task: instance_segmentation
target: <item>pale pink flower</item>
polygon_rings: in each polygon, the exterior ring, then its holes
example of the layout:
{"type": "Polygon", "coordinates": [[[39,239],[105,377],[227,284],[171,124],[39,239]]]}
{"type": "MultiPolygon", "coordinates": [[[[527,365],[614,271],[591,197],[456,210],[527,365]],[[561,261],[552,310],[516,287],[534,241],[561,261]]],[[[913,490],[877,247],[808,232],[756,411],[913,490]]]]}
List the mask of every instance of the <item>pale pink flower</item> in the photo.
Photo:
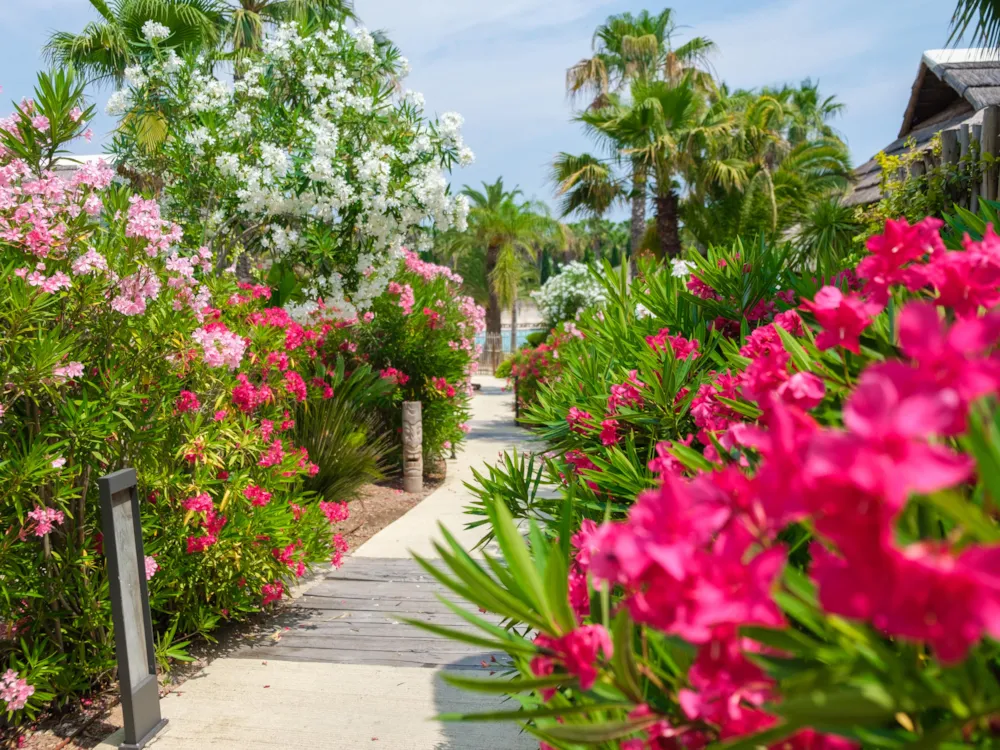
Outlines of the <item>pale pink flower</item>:
{"type": "Polygon", "coordinates": [[[31,120],[32,126],[36,129],[40,131],[44,131],[48,130],[50,126],[50,122],[48,118],[42,115],[38,115],[31,120]]]}
{"type": "Polygon", "coordinates": [[[150,580],[159,569],[159,565],[153,557],[149,556],[145,556],[144,560],[146,581],[150,580]]]}
{"type": "Polygon", "coordinates": [[[36,506],[34,509],[28,512],[28,517],[37,523],[34,533],[39,537],[44,536],[51,532],[55,525],[60,525],[64,522],[65,517],[63,512],[55,509],[36,506]]]}
{"type": "Polygon", "coordinates": [[[65,457],[60,457],[51,461],[51,466],[56,469],[61,468],[66,465],[66,461],[65,457]]]}
{"type": "Polygon", "coordinates": [[[84,373],[84,369],[82,363],[76,361],[72,361],[65,365],[54,368],[53,375],[57,382],[63,382],[81,377],[84,373]]]}

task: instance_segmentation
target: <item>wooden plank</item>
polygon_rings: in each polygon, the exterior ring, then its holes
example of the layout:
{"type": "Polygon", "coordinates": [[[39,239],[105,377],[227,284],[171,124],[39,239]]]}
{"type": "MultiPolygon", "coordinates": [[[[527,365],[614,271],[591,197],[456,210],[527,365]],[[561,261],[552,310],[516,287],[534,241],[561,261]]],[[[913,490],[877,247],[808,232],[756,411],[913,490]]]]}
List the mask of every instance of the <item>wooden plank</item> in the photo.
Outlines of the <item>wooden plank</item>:
{"type": "MultiPolygon", "coordinates": [[[[995,157],[998,152],[998,133],[1000,133],[1000,110],[995,106],[990,106],[983,110],[982,139],[982,156],[988,154],[995,157]]],[[[997,194],[997,170],[994,166],[984,171],[980,195],[989,200],[996,200],[997,194]]]]}
{"type": "Polygon", "coordinates": [[[971,131],[969,124],[965,123],[960,126],[958,133],[958,138],[960,150],[959,158],[963,159],[967,157],[970,151],[971,131]]]}
{"type": "Polygon", "coordinates": [[[318,637],[294,633],[285,633],[279,641],[263,640],[252,644],[257,648],[309,648],[327,651],[339,651],[351,653],[361,651],[381,651],[397,654],[416,654],[431,653],[465,655],[484,652],[483,648],[464,643],[456,640],[449,640],[427,634],[427,637],[404,638],[386,636],[380,637],[361,634],[339,634],[334,637],[318,637]]]}
{"type": "MultiPolygon", "coordinates": [[[[271,631],[285,627],[296,628],[300,625],[323,624],[340,622],[381,623],[402,623],[402,618],[409,616],[399,612],[390,612],[378,609],[372,610],[341,610],[317,609],[312,612],[298,611],[299,617],[283,616],[277,620],[271,631]]],[[[417,618],[437,624],[460,623],[468,622],[449,610],[442,612],[430,612],[418,615],[417,618]]],[[[491,622],[499,623],[502,619],[497,616],[477,613],[481,617],[491,622]]]]}
{"type": "Polygon", "coordinates": [[[475,657],[447,660],[443,660],[431,658],[395,657],[381,653],[376,654],[355,652],[350,654],[322,652],[310,649],[286,649],[279,652],[242,652],[235,654],[233,658],[284,661],[315,662],[320,663],[426,668],[460,671],[488,672],[482,665],[483,660],[475,657]]]}
{"type": "Polygon", "coordinates": [[[959,151],[958,132],[954,130],[946,130],[941,133],[941,159],[943,164],[956,164],[959,160],[959,151]]]}

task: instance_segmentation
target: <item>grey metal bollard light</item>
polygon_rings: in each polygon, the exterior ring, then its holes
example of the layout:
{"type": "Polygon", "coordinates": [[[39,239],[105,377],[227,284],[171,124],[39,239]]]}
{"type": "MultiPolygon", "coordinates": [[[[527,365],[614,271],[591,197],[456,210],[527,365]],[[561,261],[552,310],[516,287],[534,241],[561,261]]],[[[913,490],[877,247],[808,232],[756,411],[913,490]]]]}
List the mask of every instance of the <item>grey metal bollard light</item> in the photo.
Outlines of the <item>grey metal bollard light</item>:
{"type": "Polygon", "coordinates": [[[137,480],[135,469],[125,469],[98,479],[100,494],[104,547],[108,562],[111,599],[121,697],[124,719],[124,742],[119,746],[120,750],[138,750],[146,745],[167,722],[160,712],[155,656],[137,493],[137,480]]]}

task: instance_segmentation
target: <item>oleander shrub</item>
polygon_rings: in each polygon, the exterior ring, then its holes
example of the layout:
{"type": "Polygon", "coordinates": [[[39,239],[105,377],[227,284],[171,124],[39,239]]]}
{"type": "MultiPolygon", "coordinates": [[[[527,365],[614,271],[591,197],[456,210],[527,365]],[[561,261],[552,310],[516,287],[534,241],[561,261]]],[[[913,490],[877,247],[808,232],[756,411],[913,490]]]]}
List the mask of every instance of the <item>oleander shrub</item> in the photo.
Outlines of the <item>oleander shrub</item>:
{"type": "Polygon", "coordinates": [[[480,627],[476,637],[433,624],[422,627],[508,653],[515,676],[446,678],[457,687],[517,696],[510,711],[478,717],[518,720],[548,748],[812,748],[993,747],[1000,714],[997,637],[1000,470],[1000,312],[1000,239],[990,230],[949,249],[939,236],[941,221],[926,219],[915,225],[892,221],[868,242],[868,253],[850,274],[798,277],[778,263],[781,249],[745,246],[690,259],[695,272],[685,284],[649,268],[641,291],[618,284],[602,315],[581,321],[582,340],[560,349],[561,378],[544,386],[531,416],[552,450],[542,456],[513,456],[481,475],[478,504],[501,555],[482,564],[463,554],[453,538],[438,546],[447,569],[423,566],[476,608],[507,618],[501,629],[468,612],[462,616],[480,627]]]}
{"type": "Polygon", "coordinates": [[[6,669],[0,692],[9,720],[16,724],[48,705],[60,705],[112,678],[115,666],[110,605],[96,479],[124,467],[136,468],[152,612],[160,664],[182,657],[191,638],[208,636],[221,622],[244,618],[281,599],[284,589],[311,564],[338,559],[344,545],[331,526],[345,518],[345,507],[304,491],[303,480],[318,469],[292,437],[297,406],[326,396],[334,381],[318,356],[324,345],[323,330],[298,325],[284,310],[264,307],[272,291],[215,274],[210,250],[185,243],[182,228],[162,217],[158,203],[113,182],[114,172],[104,163],[87,164],[67,178],[50,170],[69,142],[83,134],[93,111],[82,104],[82,84],[71,71],[40,75],[36,94],[0,123],[0,531],[0,659],[6,669]]]}
{"type": "Polygon", "coordinates": [[[479,350],[475,336],[485,330],[485,311],[472,298],[461,294],[462,279],[448,268],[423,261],[416,253],[406,250],[398,263],[386,294],[374,300],[371,309],[355,320],[327,320],[326,352],[330,355],[338,354],[348,358],[349,367],[366,366],[377,372],[392,390],[378,401],[378,410],[399,454],[403,400],[422,401],[424,454],[429,461],[440,458],[463,440],[468,429],[471,376],[477,369],[479,350]]]}

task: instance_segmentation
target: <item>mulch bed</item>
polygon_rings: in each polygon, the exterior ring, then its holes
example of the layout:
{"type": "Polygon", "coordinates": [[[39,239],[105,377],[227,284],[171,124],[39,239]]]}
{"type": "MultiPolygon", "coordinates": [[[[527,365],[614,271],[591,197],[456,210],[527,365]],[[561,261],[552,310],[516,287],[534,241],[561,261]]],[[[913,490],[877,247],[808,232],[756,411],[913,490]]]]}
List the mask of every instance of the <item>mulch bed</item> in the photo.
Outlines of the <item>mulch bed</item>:
{"type": "MultiPolygon", "coordinates": [[[[0,747],[33,750],[88,750],[97,746],[108,736],[123,726],[121,707],[118,703],[118,687],[114,686],[59,713],[43,716],[33,728],[19,737],[0,739],[0,747]]],[[[402,489],[402,477],[393,477],[377,484],[367,485],[360,490],[358,498],[349,503],[350,517],[341,531],[351,550],[355,550],[377,533],[410,510],[442,484],[446,474],[446,463],[442,461],[425,472],[424,491],[418,494],[407,494],[402,489]]],[[[174,691],[211,661],[241,647],[243,640],[255,638],[273,628],[272,619],[281,613],[286,604],[244,622],[226,625],[214,634],[219,642],[195,644],[188,650],[195,662],[177,665],[168,677],[161,675],[161,696],[174,691]]]]}

